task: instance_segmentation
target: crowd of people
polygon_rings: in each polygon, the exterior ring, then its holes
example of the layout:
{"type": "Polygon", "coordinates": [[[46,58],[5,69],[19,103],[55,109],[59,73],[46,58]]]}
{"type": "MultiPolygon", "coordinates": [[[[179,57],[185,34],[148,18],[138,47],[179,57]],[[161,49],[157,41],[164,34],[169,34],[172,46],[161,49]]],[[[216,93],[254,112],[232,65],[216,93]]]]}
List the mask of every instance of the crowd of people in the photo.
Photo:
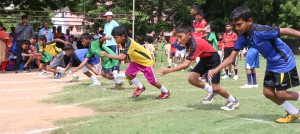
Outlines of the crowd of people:
{"type": "Polygon", "coordinates": [[[100,80],[96,79],[95,75],[100,75],[105,78],[112,81],[115,85],[111,90],[118,90],[125,84],[120,80],[126,78],[130,83],[135,85],[136,89],[132,95],[133,98],[138,97],[146,88],[136,77],[137,73],[141,71],[149,83],[161,91],[160,95],[155,98],[160,99],[167,99],[170,95],[170,91],[161,83],[156,78],[153,67],[155,62],[164,62],[168,64],[168,68],[160,68],[159,73],[166,74],[190,68],[189,69],[190,73],[188,78],[188,82],[195,87],[204,89],[207,93],[202,102],[204,104],[209,104],[213,102],[214,96],[218,94],[223,97],[226,101],[225,105],[220,108],[224,110],[235,110],[240,104],[237,98],[231,94],[220,85],[221,79],[229,79],[232,75],[232,79],[238,80],[238,56],[245,57],[245,67],[247,75],[247,83],[240,88],[249,88],[258,87],[255,68],[259,68],[259,54],[266,58],[267,64],[263,87],[263,92],[265,96],[288,112],[287,115],[275,121],[282,123],[292,122],[300,118],[299,110],[287,101],[290,100],[296,100],[300,101],[300,93],[291,91],[287,91],[287,89],[299,85],[299,80],[296,68],[295,60],[291,49],[280,39],[280,35],[288,35],[300,37],[300,32],[290,28],[283,28],[261,25],[253,23],[253,18],[251,10],[245,7],[237,7],[230,15],[231,22],[226,23],[224,33],[216,33],[214,24],[210,22],[206,23],[206,13],[198,6],[193,6],[190,10],[190,15],[194,18],[191,25],[185,24],[181,24],[172,29],[168,40],[164,35],[164,31],[160,31],[158,36],[152,33],[143,43],[138,43],[128,35],[128,31],[124,27],[119,25],[113,18],[113,13],[109,11],[105,13],[106,21],[102,35],[97,29],[94,35],[87,33],[82,34],[79,38],[75,38],[68,29],[64,35],[59,28],[51,30],[48,23],[44,21],[44,27],[38,32],[38,36],[35,36],[32,26],[27,23],[27,16],[22,16],[22,22],[16,26],[15,31],[9,34],[4,32],[2,23],[0,26],[0,38],[2,73],[5,69],[7,60],[9,69],[11,59],[16,59],[15,72],[19,73],[21,62],[25,72],[29,72],[33,64],[39,65],[40,75],[44,75],[48,72],[52,72],[54,77],[58,79],[67,74],[72,74],[73,78],[72,81],[77,81],[78,79],[76,72],[81,69],[84,74],[92,80],[91,86],[101,86],[100,80]],[[121,61],[128,61],[128,66],[123,74],[120,69],[121,61]],[[221,77],[222,69],[225,75],[221,77]],[[235,28],[236,32],[232,29],[235,28]]]}

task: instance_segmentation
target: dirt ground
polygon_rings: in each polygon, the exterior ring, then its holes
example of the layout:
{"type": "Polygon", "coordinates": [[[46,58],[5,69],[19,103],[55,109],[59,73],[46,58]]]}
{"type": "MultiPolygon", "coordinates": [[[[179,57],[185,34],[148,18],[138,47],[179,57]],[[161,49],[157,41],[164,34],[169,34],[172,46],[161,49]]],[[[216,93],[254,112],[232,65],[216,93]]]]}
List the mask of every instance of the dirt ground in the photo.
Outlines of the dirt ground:
{"type": "MultiPolygon", "coordinates": [[[[53,129],[54,129],[60,126],[54,126],[54,122],[58,120],[75,117],[92,115],[96,113],[91,109],[84,108],[76,106],[66,106],[62,104],[49,104],[41,102],[41,100],[51,97],[50,93],[57,92],[63,90],[63,87],[68,85],[75,84],[69,82],[71,76],[67,76],[61,79],[55,79],[49,72],[47,76],[39,76],[37,71],[29,73],[17,73],[12,72],[4,73],[0,73],[0,133],[6,133],[4,134],[13,133],[49,133],[53,129]]],[[[84,75],[80,78],[86,78],[84,75]]]]}

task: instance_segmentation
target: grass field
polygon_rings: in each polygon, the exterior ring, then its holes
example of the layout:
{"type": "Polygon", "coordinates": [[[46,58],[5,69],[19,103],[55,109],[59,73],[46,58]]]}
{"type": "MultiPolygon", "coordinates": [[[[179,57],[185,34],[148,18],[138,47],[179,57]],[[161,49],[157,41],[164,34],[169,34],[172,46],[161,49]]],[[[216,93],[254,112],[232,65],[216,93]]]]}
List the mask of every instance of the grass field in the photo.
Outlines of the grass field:
{"type": "MultiPolygon", "coordinates": [[[[134,134],[145,133],[150,134],[154,133],[169,134],[177,133],[190,134],[202,134],[206,133],[213,134],[218,133],[227,134],[238,134],[242,133],[265,134],[300,133],[300,122],[287,124],[279,124],[274,122],[274,120],[285,115],[285,111],[264,97],[262,93],[262,83],[266,64],[264,59],[261,57],[261,68],[257,69],[257,77],[259,84],[259,88],[249,89],[238,88],[246,83],[246,78],[243,60],[239,64],[239,80],[222,80],[221,85],[241,102],[239,108],[233,111],[223,111],[219,108],[225,103],[226,100],[217,95],[213,104],[205,105],[201,104],[201,100],[205,95],[205,91],[192,86],[186,81],[189,74],[187,71],[181,71],[163,76],[158,73],[159,68],[163,65],[160,63],[156,63],[155,68],[157,79],[161,82],[171,91],[171,97],[166,100],[156,100],[155,97],[159,95],[160,91],[154,87],[148,84],[143,75],[139,73],[139,80],[148,88],[137,98],[130,98],[133,92],[134,86],[130,86],[125,79],[125,89],[117,91],[104,90],[104,88],[113,86],[113,82],[100,78],[103,86],[97,87],[88,87],[89,81],[85,81],[78,85],[66,87],[64,91],[54,94],[56,97],[43,101],[49,103],[59,103],[71,105],[79,105],[83,107],[91,108],[97,111],[97,115],[90,117],[84,117],[65,120],[56,122],[56,126],[62,126],[61,128],[53,131],[52,133],[89,134],[109,133],[118,134],[134,134]]],[[[296,107],[300,108],[299,102],[292,102],[296,107]]],[[[300,63],[300,56],[297,56],[298,68],[300,63]]],[[[290,89],[290,90],[299,91],[299,87],[290,89]]]]}

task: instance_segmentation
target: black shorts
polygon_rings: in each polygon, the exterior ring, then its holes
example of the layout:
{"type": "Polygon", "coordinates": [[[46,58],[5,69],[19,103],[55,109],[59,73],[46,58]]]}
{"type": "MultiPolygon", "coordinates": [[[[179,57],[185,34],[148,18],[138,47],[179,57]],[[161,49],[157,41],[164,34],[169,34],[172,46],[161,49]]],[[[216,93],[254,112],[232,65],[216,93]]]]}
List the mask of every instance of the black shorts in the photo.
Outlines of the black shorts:
{"type": "Polygon", "coordinates": [[[265,72],[264,85],[264,87],[271,87],[276,89],[277,90],[285,90],[289,88],[294,87],[299,85],[299,79],[296,67],[291,70],[291,71],[284,73],[276,73],[268,71],[265,72]]]}
{"type": "MultiPolygon", "coordinates": [[[[231,55],[231,54],[233,50],[233,48],[224,48],[224,59],[223,57],[224,60],[231,55]]],[[[238,62],[237,57],[232,64],[232,65],[237,66],[238,64],[237,60],[238,62]]]]}
{"type": "MultiPolygon", "coordinates": [[[[220,66],[220,57],[218,53],[216,51],[211,57],[205,58],[201,58],[200,63],[199,61],[197,65],[196,65],[192,71],[193,72],[199,73],[200,75],[201,76],[206,73],[207,73],[208,70],[216,68],[219,64],[220,66]]],[[[212,84],[219,84],[220,82],[220,72],[218,72],[212,79],[212,81],[211,79],[212,84]]]]}
{"type": "Polygon", "coordinates": [[[49,62],[45,62],[42,60],[40,60],[40,62],[41,64],[50,65],[50,60],[49,62]]]}

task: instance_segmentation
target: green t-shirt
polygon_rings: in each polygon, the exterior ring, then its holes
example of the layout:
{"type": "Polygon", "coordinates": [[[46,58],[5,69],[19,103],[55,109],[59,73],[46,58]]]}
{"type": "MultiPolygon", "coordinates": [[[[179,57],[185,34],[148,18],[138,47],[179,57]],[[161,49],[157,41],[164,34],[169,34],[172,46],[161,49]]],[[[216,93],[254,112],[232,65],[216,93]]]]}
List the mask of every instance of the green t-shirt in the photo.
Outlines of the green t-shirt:
{"type": "Polygon", "coordinates": [[[51,55],[45,51],[42,53],[41,60],[44,62],[50,62],[52,59],[52,55],[51,55]]]}
{"type": "Polygon", "coordinates": [[[216,36],[214,32],[210,32],[212,33],[209,33],[208,37],[207,35],[207,40],[213,47],[217,52],[218,50],[218,42],[216,36]]]}
{"type": "Polygon", "coordinates": [[[156,44],[159,49],[159,51],[165,51],[164,42],[163,41],[161,42],[156,42],[156,44]]]}
{"type": "Polygon", "coordinates": [[[107,69],[111,68],[117,65],[118,64],[118,60],[112,59],[106,58],[108,57],[101,56],[101,51],[103,51],[103,50],[107,53],[112,55],[116,55],[115,54],[111,49],[106,46],[102,46],[103,49],[100,48],[100,42],[98,38],[97,40],[93,41],[92,41],[90,45],[87,53],[86,56],[88,58],[93,57],[91,56],[95,55],[99,56],[102,60],[102,66],[107,69]]]}

